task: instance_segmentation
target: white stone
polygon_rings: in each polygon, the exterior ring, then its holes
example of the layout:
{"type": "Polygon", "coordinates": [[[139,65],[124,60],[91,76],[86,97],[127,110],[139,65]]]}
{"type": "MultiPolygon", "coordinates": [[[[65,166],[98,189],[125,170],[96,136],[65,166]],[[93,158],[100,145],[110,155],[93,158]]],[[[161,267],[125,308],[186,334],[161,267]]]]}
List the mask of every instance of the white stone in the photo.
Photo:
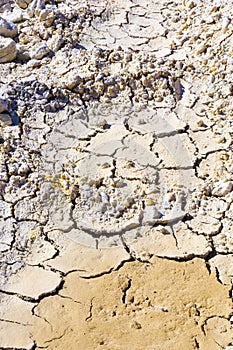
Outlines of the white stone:
{"type": "Polygon", "coordinates": [[[220,197],[227,195],[232,190],[233,186],[232,182],[230,181],[224,182],[220,181],[216,183],[215,182],[214,189],[212,191],[212,195],[220,197]]]}
{"type": "Polygon", "coordinates": [[[47,44],[50,49],[55,52],[57,52],[61,47],[64,41],[62,35],[60,35],[56,33],[52,36],[52,37],[48,39],[47,44]]]}
{"type": "Polygon", "coordinates": [[[22,21],[24,17],[23,18],[23,13],[21,9],[17,8],[14,8],[12,12],[7,13],[4,15],[6,20],[13,22],[13,23],[17,23],[22,21]]]}
{"type": "Polygon", "coordinates": [[[8,38],[0,37],[0,63],[4,63],[13,61],[16,57],[17,53],[17,50],[15,41],[10,38],[8,38]]]}
{"type": "Polygon", "coordinates": [[[156,52],[156,57],[158,58],[165,57],[171,54],[171,49],[169,48],[164,48],[156,52]]]}
{"type": "Polygon", "coordinates": [[[152,205],[153,206],[146,206],[143,212],[143,223],[147,225],[148,224],[152,224],[155,219],[159,218],[159,214],[157,209],[156,207],[152,205]]]}
{"type": "Polygon", "coordinates": [[[53,9],[54,8],[44,8],[46,9],[42,9],[39,16],[39,20],[44,22],[47,27],[51,26],[55,18],[55,13],[53,9]]]}

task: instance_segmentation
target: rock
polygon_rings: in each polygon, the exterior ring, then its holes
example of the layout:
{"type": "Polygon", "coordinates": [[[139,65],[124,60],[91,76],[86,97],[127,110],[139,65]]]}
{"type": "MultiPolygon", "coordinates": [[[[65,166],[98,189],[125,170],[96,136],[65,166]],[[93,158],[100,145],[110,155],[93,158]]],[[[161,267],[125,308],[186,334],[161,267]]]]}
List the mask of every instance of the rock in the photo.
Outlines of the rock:
{"type": "Polygon", "coordinates": [[[12,12],[7,13],[5,16],[6,20],[10,21],[14,23],[17,23],[22,21],[23,19],[23,14],[22,10],[18,8],[14,8],[12,12]]]}
{"type": "Polygon", "coordinates": [[[10,1],[2,0],[0,0],[0,12],[10,11],[11,9],[11,7],[12,3],[11,5],[10,1]]]}
{"type": "Polygon", "coordinates": [[[64,40],[62,36],[63,35],[55,34],[47,41],[47,43],[49,47],[52,51],[57,52],[62,46],[64,42],[64,40]]]}
{"type": "Polygon", "coordinates": [[[16,57],[17,53],[17,50],[15,41],[9,38],[0,37],[0,63],[4,63],[13,61],[16,57]]]}
{"type": "Polygon", "coordinates": [[[18,6],[23,9],[26,9],[28,6],[32,1],[33,0],[16,0],[15,2],[17,6],[18,6]]]}
{"type": "Polygon", "coordinates": [[[40,60],[47,55],[50,51],[50,50],[46,43],[41,43],[39,44],[31,50],[31,51],[30,55],[31,59],[40,60]]]}
{"type": "Polygon", "coordinates": [[[12,22],[5,19],[1,17],[0,18],[0,35],[6,37],[13,38],[18,34],[18,30],[16,25],[12,22]]]}
{"type": "Polygon", "coordinates": [[[46,9],[42,9],[39,16],[39,19],[42,23],[43,21],[46,27],[47,27],[51,26],[55,18],[55,14],[53,8],[44,8],[46,9]]]}
{"type": "Polygon", "coordinates": [[[32,59],[27,63],[28,67],[28,68],[32,69],[40,66],[41,65],[41,61],[36,59],[32,59]]]}
{"type": "Polygon", "coordinates": [[[0,116],[0,125],[8,126],[12,124],[12,120],[10,115],[6,113],[1,113],[0,116]]]}
{"type": "Polygon", "coordinates": [[[230,181],[225,182],[221,181],[220,181],[216,183],[215,182],[215,186],[213,190],[212,189],[212,194],[213,196],[222,197],[228,194],[232,190],[233,186],[232,182],[230,181]]]}
{"type": "Polygon", "coordinates": [[[158,58],[167,56],[171,54],[171,49],[169,48],[163,48],[159,50],[156,52],[156,57],[158,58]]]}
{"type": "Polygon", "coordinates": [[[65,78],[64,85],[66,88],[71,90],[76,86],[77,86],[78,83],[80,78],[78,75],[71,71],[72,72],[67,73],[64,78],[65,78]]]}
{"type": "Polygon", "coordinates": [[[0,113],[5,112],[3,111],[7,111],[8,107],[8,103],[7,100],[6,100],[2,98],[0,98],[0,113]]]}
{"type": "Polygon", "coordinates": [[[21,45],[17,44],[17,52],[18,50],[17,56],[17,60],[19,60],[25,62],[29,61],[30,60],[30,56],[29,52],[25,46],[23,45],[21,45]]]}
{"type": "Polygon", "coordinates": [[[30,5],[28,9],[28,13],[30,17],[33,17],[33,15],[39,16],[41,11],[41,10],[45,9],[45,1],[43,0],[33,0],[30,5]]]}

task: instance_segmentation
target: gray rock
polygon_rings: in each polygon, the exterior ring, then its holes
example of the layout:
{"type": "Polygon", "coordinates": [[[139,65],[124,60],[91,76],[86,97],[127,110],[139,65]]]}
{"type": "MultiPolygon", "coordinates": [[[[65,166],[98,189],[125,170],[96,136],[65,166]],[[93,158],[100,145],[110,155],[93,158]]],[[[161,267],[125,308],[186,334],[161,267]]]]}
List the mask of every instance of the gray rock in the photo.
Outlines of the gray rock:
{"type": "Polygon", "coordinates": [[[10,38],[8,38],[0,37],[0,63],[4,63],[13,61],[16,57],[17,53],[17,50],[15,41],[10,38]]]}
{"type": "Polygon", "coordinates": [[[0,98],[0,113],[1,113],[5,111],[7,111],[8,107],[8,103],[6,99],[0,98]]]}
{"type": "Polygon", "coordinates": [[[40,60],[47,55],[50,51],[49,47],[44,43],[40,43],[39,45],[35,47],[31,50],[30,55],[31,59],[40,60]]]}
{"type": "Polygon", "coordinates": [[[8,126],[12,124],[12,120],[10,115],[6,113],[0,113],[0,124],[3,124],[4,126],[8,126]]]}
{"type": "Polygon", "coordinates": [[[1,17],[0,18],[0,35],[5,37],[14,38],[18,33],[17,26],[12,22],[5,19],[1,17]]]}
{"type": "Polygon", "coordinates": [[[26,62],[30,60],[30,55],[28,50],[26,46],[17,44],[17,59],[21,61],[26,62]]]}
{"type": "Polygon", "coordinates": [[[0,0],[0,12],[9,11],[11,10],[11,6],[12,6],[10,2],[11,1],[4,0],[0,0]]]}

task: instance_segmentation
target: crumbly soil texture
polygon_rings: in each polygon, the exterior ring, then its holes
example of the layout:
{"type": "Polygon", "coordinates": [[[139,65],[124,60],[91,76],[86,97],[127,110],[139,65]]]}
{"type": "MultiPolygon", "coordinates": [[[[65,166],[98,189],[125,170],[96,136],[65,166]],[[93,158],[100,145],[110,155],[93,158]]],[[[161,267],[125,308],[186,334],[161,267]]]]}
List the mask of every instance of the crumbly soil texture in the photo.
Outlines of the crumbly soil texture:
{"type": "Polygon", "coordinates": [[[232,287],[233,279],[233,111],[232,59],[233,25],[233,10],[228,0],[159,1],[150,0],[83,0],[0,0],[0,334],[0,349],[11,350],[59,349],[152,350],[170,349],[233,350],[233,326],[232,287]]]}

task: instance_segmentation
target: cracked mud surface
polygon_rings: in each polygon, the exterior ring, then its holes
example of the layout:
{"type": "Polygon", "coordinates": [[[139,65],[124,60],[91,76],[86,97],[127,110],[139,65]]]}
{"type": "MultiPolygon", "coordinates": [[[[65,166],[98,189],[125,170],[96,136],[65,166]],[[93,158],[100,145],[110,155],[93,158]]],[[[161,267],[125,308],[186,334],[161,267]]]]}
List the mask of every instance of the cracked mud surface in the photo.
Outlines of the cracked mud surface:
{"type": "MultiPolygon", "coordinates": [[[[56,294],[44,298],[33,309],[33,315],[30,315],[30,311],[23,309],[25,313],[25,320],[31,324],[27,326],[28,336],[31,332],[37,340],[37,348],[58,349],[80,349],[102,348],[111,349],[144,349],[160,349],[168,346],[172,349],[182,348],[197,349],[197,344],[204,349],[220,349],[228,344],[233,334],[228,321],[228,311],[231,307],[231,299],[227,299],[229,288],[218,283],[213,275],[209,275],[204,262],[199,259],[181,263],[155,258],[149,263],[132,262],[126,263],[120,270],[94,278],[82,278],[80,272],[70,272],[64,279],[64,285],[56,294]]],[[[21,314],[15,314],[14,321],[19,330],[26,327],[21,324],[22,320],[17,324],[21,314]]],[[[7,303],[14,301],[14,297],[10,296],[3,307],[7,307],[7,303]]],[[[21,311],[23,306],[17,303],[16,310],[21,311]]]]}
{"type": "Polygon", "coordinates": [[[20,0],[0,2],[0,27],[0,63],[0,108],[0,349],[162,349],[168,346],[172,349],[232,350],[233,346],[232,309],[233,244],[232,217],[233,213],[232,98],[232,47],[233,11],[227,1],[145,1],[68,1],[20,0]]]}

